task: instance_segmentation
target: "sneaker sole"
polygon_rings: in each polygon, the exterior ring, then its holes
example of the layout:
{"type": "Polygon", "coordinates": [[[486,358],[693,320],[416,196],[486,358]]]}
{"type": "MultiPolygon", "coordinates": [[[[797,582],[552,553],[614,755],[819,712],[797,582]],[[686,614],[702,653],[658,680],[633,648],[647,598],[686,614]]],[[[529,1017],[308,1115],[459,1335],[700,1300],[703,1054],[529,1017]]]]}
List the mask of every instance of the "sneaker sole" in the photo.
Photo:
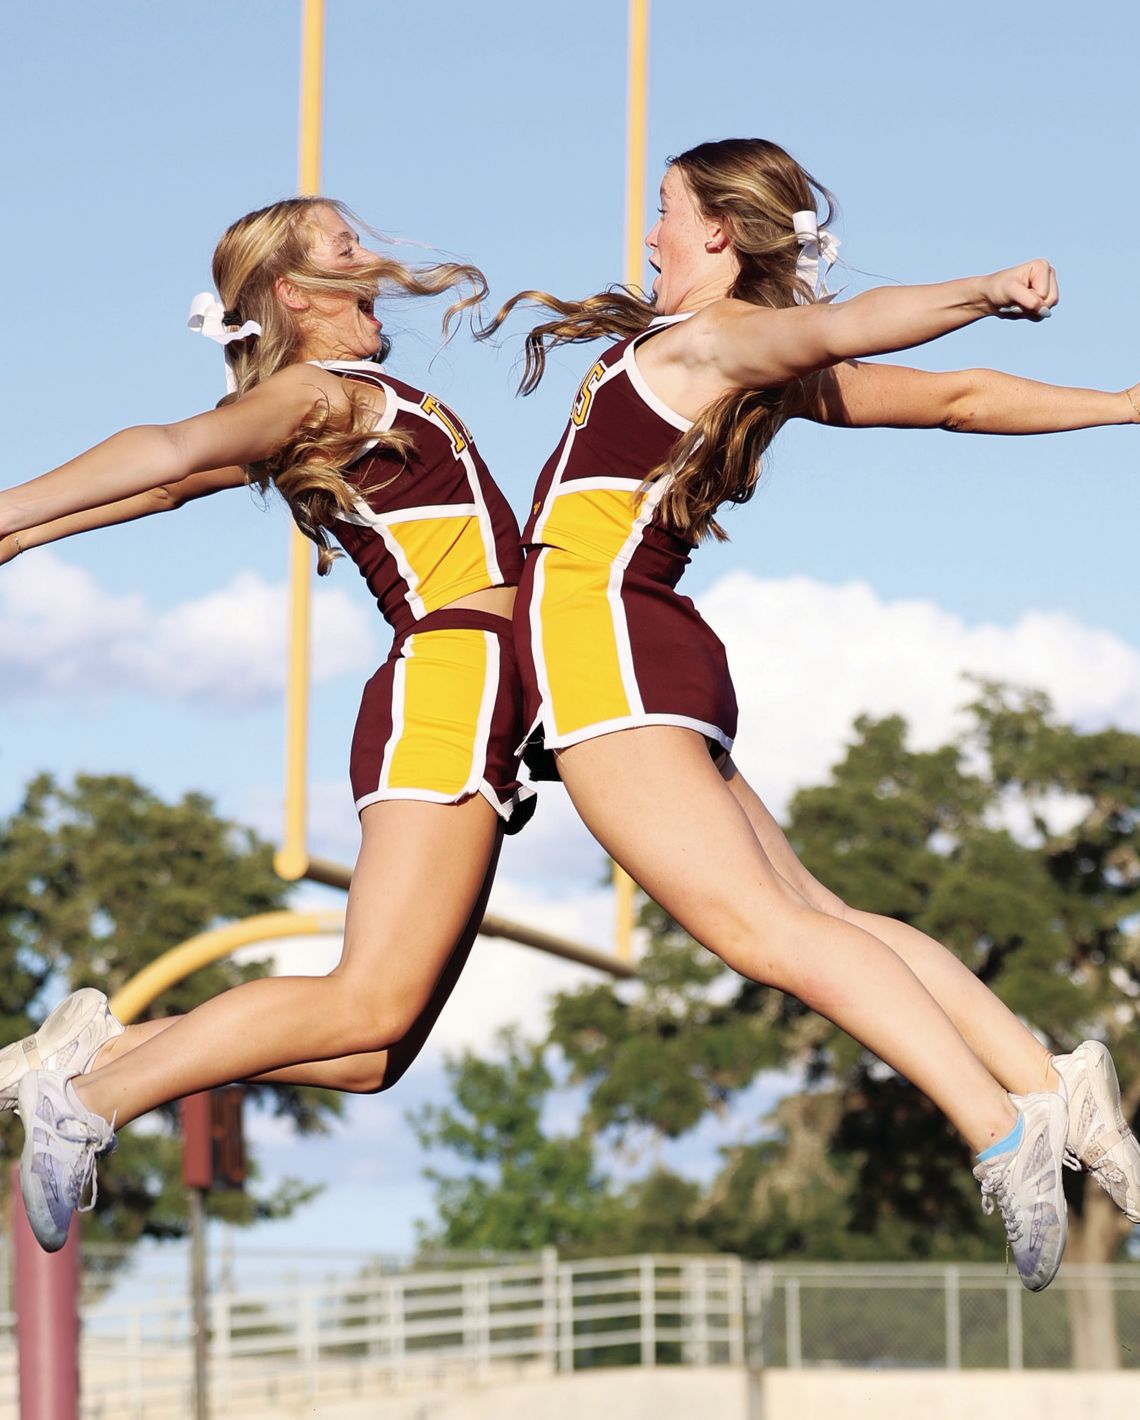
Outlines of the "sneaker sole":
{"type": "MultiPolygon", "coordinates": [[[[70,1225],[62,1234],[46,1200],[43,1180],[34,1169],[36,1150],[34,1136],[36,1124],[34,1111],[35,1089],[30,1087],[26,1101],[18,1102],[17,1107],[25,1127],[25,1138],[20,1160],[20,1174],[21,1194],[28,1223],[35,1238],[44,1251],[51,1253],[59,1251],[67,1241],[70,1225]]],[[[28,1079],[28,1072],[24,1073],[21,1084],[28,1079]]]]}
{"type": "MultiPolygon", "coordinates": [[[[1098,1167],[1105,1163],[1120,1170],[1128,1180],[1128,1187],[1133,1197],[1140,1198],[1140,1147],[1136,1143],[1122,1112],[1118,1079],[1109,1049],[1100,1042],[1090,1041],[1081,1045],[1076,1053],[1082,1053],[1087,1058],[1090,1085],[1098,1106],[1110,1117],[1121,1137],[1088,1166],[1096,1179],[1098,1167]],[[1137,1156],[1133,1169],[1125,1169],[1113,1151],[1131,1140],[1137,1156]]],[[[1119,1205],[1133,1224],[1140,1224],[1140,1206],[1130,1211],[1119,1205]]]]}
{"type": "MultiPolygon", "coordinates": [[[[1067,1204],[1063,1190],[1063,1148],[1055,1158],[1054,1195],[1052,1199],[1039,1197],[1030,1224],[1031,1230],[1044,1220],[1047,1235],[1051,1237],[1053,1245],[1035,1270],[1027,1275],[1018,1269],[1023,1285],[1032,1292],[1042,1291],[1053,1281],[1060,1267],[1067,1243],[1068,1229],[1067,1204]]],[[[1057,1115],[1055,1122],[1057,1135],[1063,1144],[1068,1124],[1068,1105],[1063,1095],[1046,1092],[1049,1107],[1057,1115]]],[[[1011,1099],[1021,1107],[1034,1097],[1010,1095],[1011,1099]]]]}
{"type": "MultiPolygon", "coordinates": [[[[34,1047],[42,1059],[82,1032],[106,1007],[106,997],[95,988],[83,988],[75,993],[65,1004],[67,1009],[62,1010],[51,1023],[51,1035],[57,1038],[54,1044],[50,1041],[44,1041],[43,1048],[37,1043],[34,1047]]],[[[17,1109],[17,1092],[20,1081],[33,1066],[29,1064],[27,1046],[35,1040],[37,1032],[0,1050],[0,1111],[17,1109]]]]}

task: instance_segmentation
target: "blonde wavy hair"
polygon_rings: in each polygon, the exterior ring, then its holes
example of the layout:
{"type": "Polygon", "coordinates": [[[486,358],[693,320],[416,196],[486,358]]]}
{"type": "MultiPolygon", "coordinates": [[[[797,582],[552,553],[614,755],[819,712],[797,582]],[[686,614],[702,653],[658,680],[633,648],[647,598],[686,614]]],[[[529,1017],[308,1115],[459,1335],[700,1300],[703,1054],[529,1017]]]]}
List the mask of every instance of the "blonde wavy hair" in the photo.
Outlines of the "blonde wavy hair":
{"type": "MultiPolygon", "coordinates": [[[[833,196],[781,147],[763,139],[729,139],[701,144],[667,160],[681,173],[703,216],[723,226],[740,267],[727,296],[778,309],[815,300],[815,294],[796,273],[800,249],[792,223],[793,212],[822,209],[821,226],[832,220],[837,208],[833,196]]],[[[667,475],[671,481],[660,505],[662,518],[673,530],[695,542],[708,535],[722,541],[726,535],[713,516],[723,502],[747,502],[759,481],[763,453],[804,393],[801,381],[778,389],[733,389],[709,405],[674,447],[668,463],[648,472],[646,483],[667,475]]],[[[538,290],[516,293],[478,333],[481,339],[493,334],[519,303],[544,306],[556,317],[533,327],[526,337],[521,394],[531,393],[544,375],[547,350],[561,344],[634,336],[646,330],[656,314],[651,299],[627,286],[613,286],[585,300],[565,302],[538,290]]]]}
{"type": "MultiPolygon", "coordinates": [[[[320,268],[309,255],[318,228],[314,216],[319,208],[332,208],[348,221],[363,225],[342,202],[323,197],[300,197],[281,201],[243,216],[226,230],[215,249],[212,275],[230,327],[252,319],[261,326],[261,333],[224,347],[237,389],[221,403],[233,400],[300,358],[301,336],[294,314],[277,298],[275,284],[282,278],[308,294],[345,292],[367,302],[399,295],[432,296],[452,289],[461,293],[443,315],[443,335],[449,338],[456,318],[479,305],[488,290],[482,272],[472,265],[448,262],[413,267],[385,255],[344,272],[320,268]]],[[[412,446],[411,436],[399,429],[377,434],[362,396],[346,384],[347,414],[319,405],[269,458],[247,468],[249,479],[264,490],[272,482],[288,504],[298,528],[318,547],[318,573],[326,574],[337,554],[331,549],[327,530],[340,514],[352,511],[355,496],[342,474],[368,437],[379,447],[405,460],[412,446]]],[[[386,337],[377,359],[388,354],[386,337]]]]}

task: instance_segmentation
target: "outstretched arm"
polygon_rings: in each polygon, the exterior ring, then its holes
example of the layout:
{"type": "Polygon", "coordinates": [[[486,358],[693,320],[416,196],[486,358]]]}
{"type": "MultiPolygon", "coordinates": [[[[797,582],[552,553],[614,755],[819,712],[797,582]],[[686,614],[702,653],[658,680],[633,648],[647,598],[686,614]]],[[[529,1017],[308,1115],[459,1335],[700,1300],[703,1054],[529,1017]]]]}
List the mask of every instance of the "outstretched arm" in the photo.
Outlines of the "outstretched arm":
{"type": "Polygon", "coordinates": [[[128,498],[55,519],[0,538],[0,565],[7,563],[20,553],[81,533],[130,521],[157,513],[175,510],[188,502],[228,488],[243,486],[245,482],[244,470],[236,465],[190,475],[176,482],[156,487],[128,498]]]}
{"type": "Polygon", "coordinates": [[[174,424],[141,426],[124,430],[54,470],[0,493],[0,537],[52,522],[67,515],[108,505],[183,480],[191,475],[232,465],[246,466],[264,460],[285,442],[320,401],[341,408],[348,400],[337,377],[309,365],[291,365],[233,403],[174,424]]]}
{"type": "Polygon", "coordinates": [[[802,405],[794,412],[815,422],[846,427],[941,428],[958,432],[1025,435],[1140,422],[1140,385],[1114,392],[1050,385],[992,370],[978,369],[934,373],[898,366],[849,361],[836,366],[803,383],[802,405]]]}
{"type": "Polygon", "coordinates": [[[810,304],[774,309],[735,299],[717,301],[647,343],[636,358],[655,392],[679,412],[693,418],[711,402],[734,387],[764,388],[783,385],[848,359],[887,353],[921,345],[984,317],[1017,314],[1040,320],[1058,300],[1055,272],[1046,261],[1037,260],[993,274],[930,285],[875,288],[844,302],[810,304]]]}

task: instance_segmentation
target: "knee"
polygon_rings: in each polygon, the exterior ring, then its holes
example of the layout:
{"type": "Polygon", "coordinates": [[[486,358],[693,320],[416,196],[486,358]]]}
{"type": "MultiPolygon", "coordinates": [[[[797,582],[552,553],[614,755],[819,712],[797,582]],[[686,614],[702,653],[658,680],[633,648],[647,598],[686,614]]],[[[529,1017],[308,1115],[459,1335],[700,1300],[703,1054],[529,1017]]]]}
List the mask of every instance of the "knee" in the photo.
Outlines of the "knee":
{"type": "Polygon", "coordinates": [[[388,1051],[369,1051],[359,1055],[345,1055],[331,1064],[331,1077],[328,1082],[328,1089],[337,1089],[346,1095],[375,1095],[389,1087],[385,1077],[388,1051]]]}
{"type": "Polygon", "coordinates": [[[794,996],[815,1011],[828,1015],[836,1003],[835,953],[839,945],[829,939],[834,932],[834,915],[800,899],[778,899],[763,917],[754,922],[745,974],[794,996]]]}
{"type": "Polygon", "coordinates": [[[852,909],[843,899],[829,889],[819,886],[818,891],[810,901],[810,905],[825,915],[845,922],[850,921],[852,909]]]}
{"type": "Polygon", "coordinates": [[[375,1094],[388,1087],[395,1081],[390,1081],[387,1074],[387,1052],[379,1051],[344,1057],[336,1062],[336,1077],[333,1087],[342,1092],[364,1095],[375,1094]]]}
{"type": "Polygon", "coordinates": [[[370,1052],[346,1057],[336,1062],[336,1079],[334,1087],[343,1092],[365,1095],[377,1094],[393,1088],[403,1077],[410,1065],[413,1057],[401,1058],[400,1049],[370,1052]]]}
{"type": "Polygon", "coordinates": [[[423,1007],[423,1001],[393,998],[390,994],[380,994],[361,986],[360,982],[345,982],[338,1008],[338,1052],[342,1057],[373,1055],[384,1052],[404,1038],[412,1028],[423,1007]]]}

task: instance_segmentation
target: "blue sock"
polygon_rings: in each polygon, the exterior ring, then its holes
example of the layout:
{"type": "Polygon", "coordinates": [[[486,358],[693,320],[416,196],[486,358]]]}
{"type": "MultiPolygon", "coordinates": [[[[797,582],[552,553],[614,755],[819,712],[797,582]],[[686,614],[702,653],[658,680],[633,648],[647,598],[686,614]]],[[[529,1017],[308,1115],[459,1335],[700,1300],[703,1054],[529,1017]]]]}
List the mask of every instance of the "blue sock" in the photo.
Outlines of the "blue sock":
{"type": "Polygon", "coordinates": [[[997,1141],[976,1155],[978,1162],[985,1162],[996,1155],[1016,1149],[1020,1144],[1023,1132],[1023,1115],[1019,1110],[1016,1124],[1007,1136],[997,1141]]]}

